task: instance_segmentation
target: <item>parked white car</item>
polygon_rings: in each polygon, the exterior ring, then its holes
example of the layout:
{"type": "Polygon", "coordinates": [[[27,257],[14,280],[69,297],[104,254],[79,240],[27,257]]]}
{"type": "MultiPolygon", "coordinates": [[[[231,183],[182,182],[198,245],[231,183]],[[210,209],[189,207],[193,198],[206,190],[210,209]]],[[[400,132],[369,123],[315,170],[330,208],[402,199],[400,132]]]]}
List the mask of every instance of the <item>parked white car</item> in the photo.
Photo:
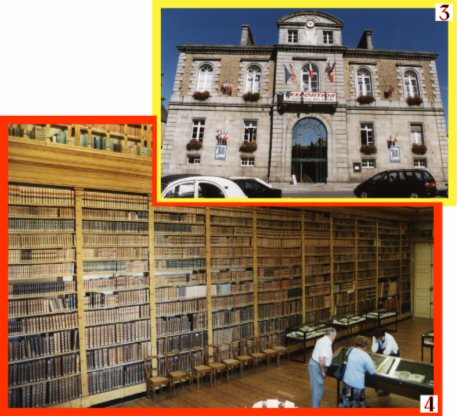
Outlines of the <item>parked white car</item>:
{"type": "Polygon", "coordinates": [[[171,175],[162,179],[162,198],[248,198],[238,185],[229,179],[213,176],[171,175]]]}

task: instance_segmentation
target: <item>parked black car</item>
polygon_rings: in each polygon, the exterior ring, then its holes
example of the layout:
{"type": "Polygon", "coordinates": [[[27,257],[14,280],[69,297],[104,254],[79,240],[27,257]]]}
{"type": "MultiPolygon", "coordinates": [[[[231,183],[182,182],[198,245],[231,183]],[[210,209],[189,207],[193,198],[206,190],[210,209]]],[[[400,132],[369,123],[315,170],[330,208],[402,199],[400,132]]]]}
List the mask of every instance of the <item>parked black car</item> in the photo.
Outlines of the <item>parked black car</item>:
{"type": "Polygon", "coordinates": [[[390,198],[399,197],[409,197],[413,198],[424,197],[435,197],[437,193],[436,181],[430,173],[423,169],[398,169],[381,172],[377,174],[360,184],[355,188],[354,193],[357,197],[365,198],[372,197],[386,197],[390,198]]]}
{"type": "Polygon", "coordinates": [[[280,189],[273,188],[267,183],[260,179],[252,177],[231,177],[229,179],[236,183],[243,191],[249,198],[281,198],[282,194],[282,190],[280,189]]]}

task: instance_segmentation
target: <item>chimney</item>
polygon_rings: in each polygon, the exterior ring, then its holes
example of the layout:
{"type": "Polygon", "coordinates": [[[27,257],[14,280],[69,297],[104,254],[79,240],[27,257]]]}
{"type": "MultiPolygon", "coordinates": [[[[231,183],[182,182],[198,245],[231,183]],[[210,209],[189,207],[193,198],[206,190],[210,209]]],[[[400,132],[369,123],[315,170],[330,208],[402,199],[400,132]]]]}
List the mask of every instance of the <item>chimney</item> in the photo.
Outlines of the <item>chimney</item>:
{"type": "Polygon", "coordinates": [[[255,45],[254,39],[249,25],[242,25],[241,40],[241,46],[251,46],[255,45]]]}
{"type": "Polygon", "coordinates": [[[358,45],[358,48],[367,49],[374,49],[372,35],[373,31],[372,29],[366,29],[363,33],[358,45]]]}

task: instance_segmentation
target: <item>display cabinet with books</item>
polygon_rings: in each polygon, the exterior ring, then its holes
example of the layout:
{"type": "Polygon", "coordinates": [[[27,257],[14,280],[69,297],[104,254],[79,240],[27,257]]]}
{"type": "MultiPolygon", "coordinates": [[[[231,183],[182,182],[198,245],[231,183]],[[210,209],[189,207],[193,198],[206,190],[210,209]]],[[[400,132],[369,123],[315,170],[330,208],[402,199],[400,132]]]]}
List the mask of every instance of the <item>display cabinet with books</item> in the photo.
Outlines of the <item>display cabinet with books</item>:
{"type": "Polygon", "coordinates": [[[9,273],[8,278],[9,312],[8,317],[9,407],[46,407],[81,397],[81,380],[75,246],[75,194],[73,189],[27,185],[11,183],[9,187],[9,273]]]}
{"type": "MultiPolygon", "coordinates": [[[[161,375],[166,375],[165,360],[165,355],[173,350],[177,350],[184,354],[193,347],[208,345],[207,259],[207,225],[205,208],[193,207],[156,207],[154,211],[154,250],[155,310],[156,316],[158,365],[161,375]]],[[[186,368],[190,365],[189,361],[181,354],[186,368]]]]}
{"type": "Polygon", "coordinates": [[[264,208],[257,211],[257,246],[258,280],[257,286],[259,335],[267,334],[271,332],[283,331],[287,328],[301,325],[303,320],[302,311],[302,222],[299,210],[264,208]]]}

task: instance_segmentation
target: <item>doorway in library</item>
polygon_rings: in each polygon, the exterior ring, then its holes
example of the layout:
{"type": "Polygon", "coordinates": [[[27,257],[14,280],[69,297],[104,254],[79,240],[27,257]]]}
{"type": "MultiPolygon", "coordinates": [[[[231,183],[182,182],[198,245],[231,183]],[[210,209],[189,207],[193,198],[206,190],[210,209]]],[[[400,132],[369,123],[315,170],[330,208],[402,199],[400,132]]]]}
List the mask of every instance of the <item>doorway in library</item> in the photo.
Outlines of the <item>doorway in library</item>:
{"type": "Polygon", "coordinates": [[[327,180],[327,131],[323,123],[317,119],[311,117],[307,117],[297,122],[293,129],[292,140],[292,169],[291,174],[295,176],[297,182],[302,183],[306,182],[315,183],[325,183],[327,180]]]}
{"type": "Polygon", "coordinates": [[[414,316],[424,318],[433,319],[434,315],[434,279],[433,244],[427,243],[415,243],[414,248],[414,316]]]}

